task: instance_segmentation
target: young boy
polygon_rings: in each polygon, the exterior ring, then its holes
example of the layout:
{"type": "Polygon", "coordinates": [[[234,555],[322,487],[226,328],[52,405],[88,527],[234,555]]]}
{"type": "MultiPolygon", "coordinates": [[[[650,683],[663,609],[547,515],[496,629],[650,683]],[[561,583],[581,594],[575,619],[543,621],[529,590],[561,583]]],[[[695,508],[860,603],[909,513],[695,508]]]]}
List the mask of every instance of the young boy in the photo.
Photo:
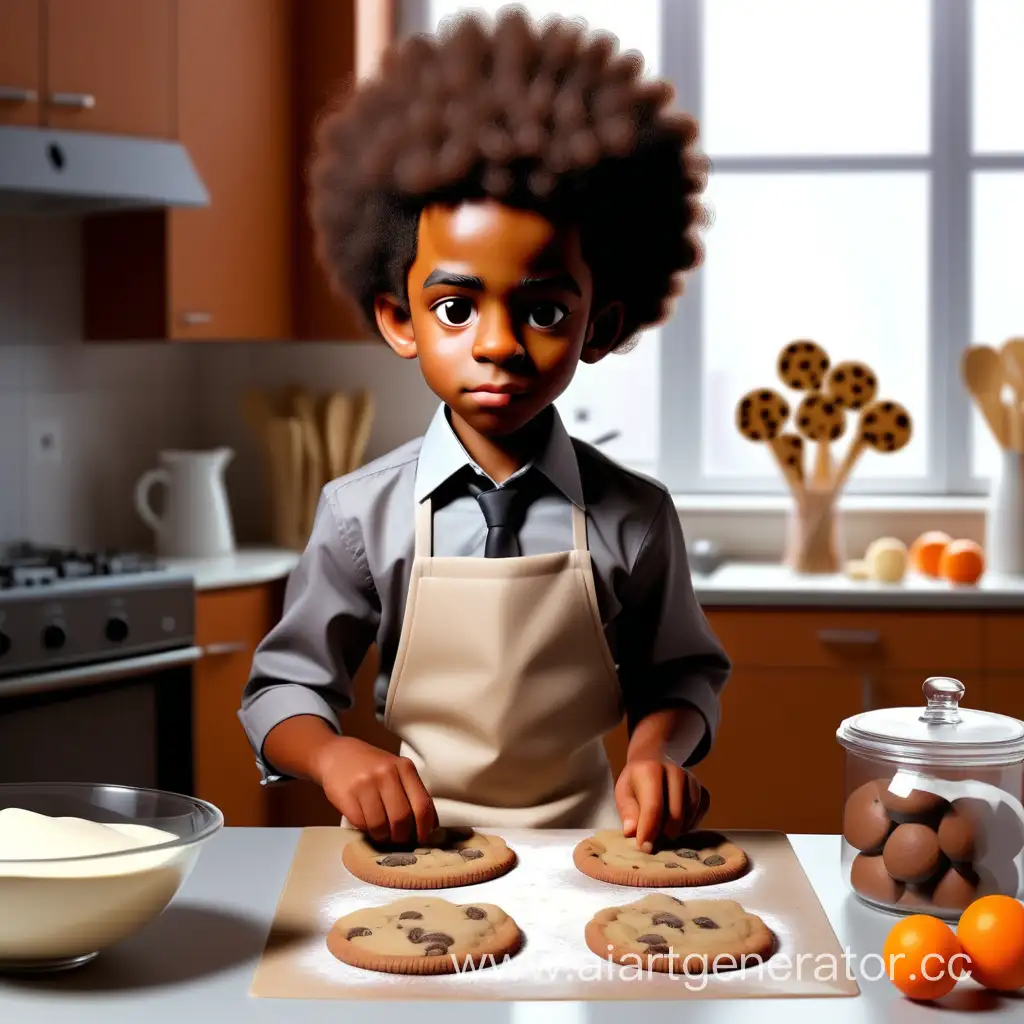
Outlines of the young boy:
{"type": "Polygon", "coordinates": [[[437,826],[621,828],[642,847],[695,826],[707,810],[708,794],[688,770],[710,750],[730,665],[694,598],[679,519],[666,489],[569,437],[554,407],[581,362],[596,363],[666,316],[679,274],[698,265],[704,164],[692,149],[697,129],[690,118],[667,113],[670,88],[640,79],[642,63],[572,22],[554,20],[538,31],[521,13],[504,11],[492,32],[473,18],[459,19],[438,37],[416,37],[388,55],[379,77],[323,121],[312,176],[312,212],[322,258],[338,289],[356,297],[368,320],[401,358],[415,359],[440,405],[424,436],[325,487],[311,537],[288,586],[284,617],[259,646],[239,713],[266,782],[303,777],[319,784],[347,823],[382,841],[422,841],[437,826]],[[375,711],[402,743],[399,757],[341,733],[336,713],[350,707],[352,676],[375,641],[381,657],[375,711]],[[612,778],[602,739],[626,714],[630,732],[627,762],[617,780],[612,778]]]}

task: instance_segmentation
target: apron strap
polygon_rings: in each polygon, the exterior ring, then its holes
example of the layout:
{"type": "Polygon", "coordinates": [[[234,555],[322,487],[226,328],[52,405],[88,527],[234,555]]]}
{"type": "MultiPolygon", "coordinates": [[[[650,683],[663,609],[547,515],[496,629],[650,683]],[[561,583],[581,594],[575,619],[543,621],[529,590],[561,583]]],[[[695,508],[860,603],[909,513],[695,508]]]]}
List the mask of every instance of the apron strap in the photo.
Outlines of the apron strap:
{"type": "Polygon", "coordinates": [[[581,551],[586,551],[588,546],[587,537],[587,533],[586,516],[585,512],[572,502],[572,512],[573,534],[574,550],[581,551]]]}
{"type": "Polygon", "coordinates": [[[432,553],[432,503],[429,496],[417,504],[415,512],[415,542],[414,557],[430,557],[432,553]]]}

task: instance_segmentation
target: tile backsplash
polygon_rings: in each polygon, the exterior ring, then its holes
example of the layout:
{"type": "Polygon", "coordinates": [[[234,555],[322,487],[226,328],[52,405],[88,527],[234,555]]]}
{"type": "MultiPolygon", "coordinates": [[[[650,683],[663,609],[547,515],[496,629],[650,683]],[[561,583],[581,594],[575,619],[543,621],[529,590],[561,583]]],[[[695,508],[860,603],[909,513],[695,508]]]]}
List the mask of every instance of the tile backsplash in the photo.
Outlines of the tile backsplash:
{"type": "Polygon", "coordinates": [[[436,403],[413,364],[400,360],[381,344],[86,344],[81,341],[79,226],[73,219],[0,219],[0,541],[27,539],[40,543],[147,548],[153,544],[151,534],[133,511],[133,483],[156,461],[161,448],[229,446],[238,452],[226,475],[239,542],[259,542],[266,538],[269,508],[262,455],[242,422],[240,402],[246,387],[276,388],[294,382],[320,392],[365,386],[373,389],[379,410],[367,454],[370,459],[423,432],[436,403]],[[60,460],[35,452],[33,439],[51,428],[59,432],[60,460]]]}

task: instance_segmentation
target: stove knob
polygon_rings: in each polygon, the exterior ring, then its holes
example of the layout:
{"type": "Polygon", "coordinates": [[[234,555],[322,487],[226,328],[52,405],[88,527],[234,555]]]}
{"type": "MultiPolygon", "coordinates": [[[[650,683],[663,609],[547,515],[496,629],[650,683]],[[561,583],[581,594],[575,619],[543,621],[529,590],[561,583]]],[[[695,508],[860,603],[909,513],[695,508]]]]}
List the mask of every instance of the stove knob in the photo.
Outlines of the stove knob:
{"type": "Polygon", "coordinates": [[[11,641],[8,635],[0,631],[0,657],[6,654],[11,648],[11,641]]]}
{"type": "Polygon", "coordinates": [[[60,626],[54,625],[49,625],[44,630],[42,636],[43,647],[48,650],[55,650],[61,648],[64,644],[66,640],[66,635],[64,631],[60,626]]]}
{"type": "Polygon", "coordinates": [[[122,616],[116,616],[108,619],[105,628],[105,635],[107,640],[113,643],[121,643],[127,638],[129,631],[128,623],[122,616]]]}

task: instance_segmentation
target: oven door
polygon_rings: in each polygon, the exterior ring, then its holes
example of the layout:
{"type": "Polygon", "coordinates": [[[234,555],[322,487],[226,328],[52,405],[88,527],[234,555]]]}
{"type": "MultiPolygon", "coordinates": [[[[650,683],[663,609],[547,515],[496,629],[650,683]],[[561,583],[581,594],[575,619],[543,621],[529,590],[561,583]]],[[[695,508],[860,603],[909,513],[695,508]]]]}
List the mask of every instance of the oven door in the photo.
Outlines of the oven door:
{"type": "Polygon", "coordinates": [[[137,786],[192,795],[192,666],[203,654],[202,648],[190,647],[93,665],[0,679],[0,782],[79,782],[137,786]]]}

